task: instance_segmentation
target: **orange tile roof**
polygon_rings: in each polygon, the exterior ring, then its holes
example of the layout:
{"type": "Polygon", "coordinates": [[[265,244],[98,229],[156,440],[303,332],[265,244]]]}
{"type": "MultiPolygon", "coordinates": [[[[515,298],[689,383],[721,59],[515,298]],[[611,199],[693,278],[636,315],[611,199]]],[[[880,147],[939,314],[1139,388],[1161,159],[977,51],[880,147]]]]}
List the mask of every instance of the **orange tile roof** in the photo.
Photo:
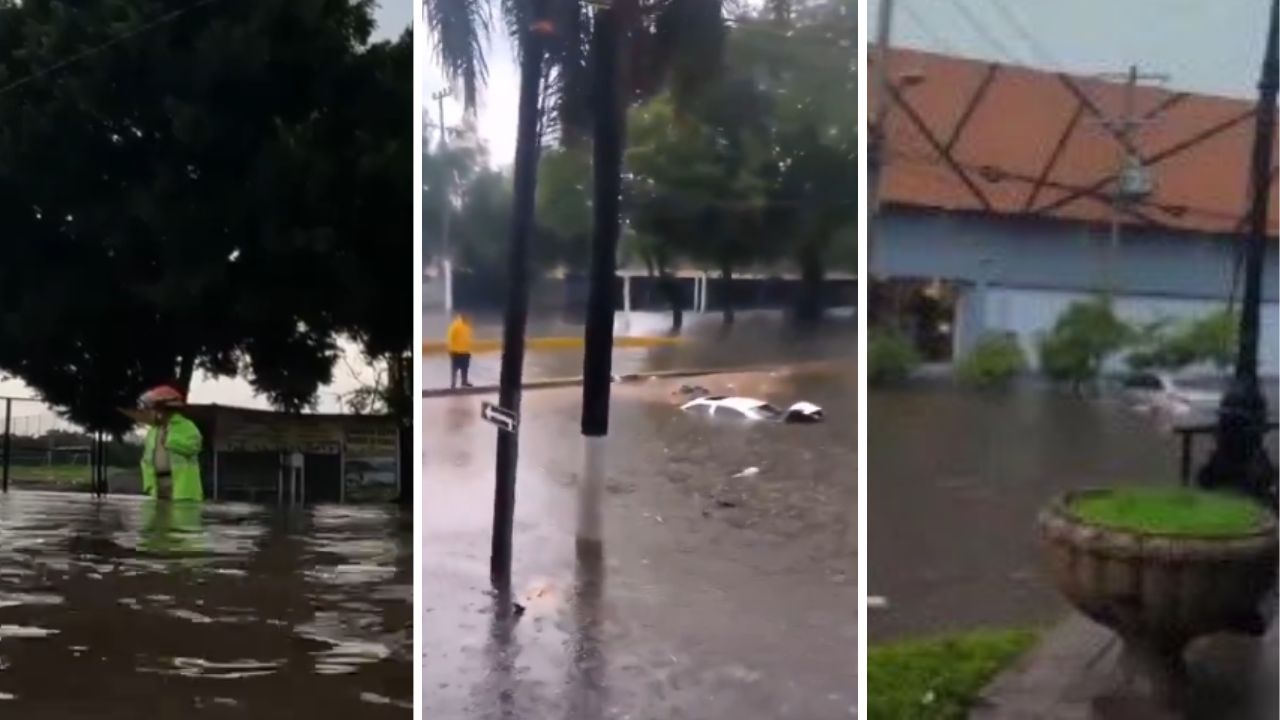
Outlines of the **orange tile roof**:
{"type": "MultiPolygon", "coordinates": [[[[886,162],[881,190],[884,203],[952,210],[1039,216],[1090,222],[1110,222],[1110,182],[1122,158],[1122,146],[1104,122],[1124,115],[1125,86],[1119,83],[897,48],[888,54],[890,83],[898,100],[888,112],[886,162]]],[[[1177,92],[1139,85],[1134,94],[1134,116],[1147,120],[1132,133],[1134,147],[1150,171],[1155,191],[1131,209],[1123,221],[1196,231],[1233,233],[1243,231],[1254,124],[1253,102],[1177,92]]],[[[1276,234],[1279,210],[1273,198],[1270,208],[1269,234],[1276,234]]],[[[1276,171],[1273,164],[1270,185],[1274,194],[1276,171]]],[[[876,97],[868,105],[874,118],[876,97]]]]}

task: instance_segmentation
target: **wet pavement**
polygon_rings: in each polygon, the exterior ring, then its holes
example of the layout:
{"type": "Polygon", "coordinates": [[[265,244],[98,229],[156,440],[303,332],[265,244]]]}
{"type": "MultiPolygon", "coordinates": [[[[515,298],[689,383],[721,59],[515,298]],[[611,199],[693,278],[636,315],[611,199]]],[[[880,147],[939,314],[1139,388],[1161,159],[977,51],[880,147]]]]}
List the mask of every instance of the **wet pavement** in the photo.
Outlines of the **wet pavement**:
{"type": "Polygon", "coordinates": [[[113,496],[100,501],[83,494],[15,490],[0,496],[0,716],[28,718],[142,718],[201,717],[411,718],[413,559],[411,519],[396,510],[331,506],[287,510],[235,504],[158,503],[146,498],[113,496]]]}
{"type": "Polygon", "coordinates": [[[524,613],[504,620],[488,584],[495,430],[479,418],[480,398],[455,396],[423,400],[423,670],[424,718],[629,718],[635,719],[848,718],[856,711],[856,375],[851,362],[803,372],[746,373],[615,385],[604,508],[604,558],[577,557],[574,534],[576,488],[582,463],[578,387],[529,391],[524,398],[514,548],[513,592],[524,613]],[[675,389],[693,381],[719,391],[761,396],[778,404],[804,398],[824,405],[829,421],[809,426],[755,423],[683,414],[675,389]]]}
{"type": "MultiPolygon", "coordinates": [[[[1179,443],[1162,422],[1137,412],[1118,397],[1080,398],[1049,387],[1029,383],[1006,392],[983,393],[960,389],[946,381],[920,381],[903,388],[871,391],[868,400],[868,595],[885,597],[886,605],[868,611],[869,642],[988,626],[1051,625],[1070,612],[1042,571],[1034,533],[1035,515],[1050,498],[1069,489],[1118,484],[1176,484],[1179,480],[1179,443]]],[[[1274,434],[1269,443],[1273,459],[1276,451],[1274,434]]],[[[1200,441],[1203,452],[1212,442],[1200,441]]]]}

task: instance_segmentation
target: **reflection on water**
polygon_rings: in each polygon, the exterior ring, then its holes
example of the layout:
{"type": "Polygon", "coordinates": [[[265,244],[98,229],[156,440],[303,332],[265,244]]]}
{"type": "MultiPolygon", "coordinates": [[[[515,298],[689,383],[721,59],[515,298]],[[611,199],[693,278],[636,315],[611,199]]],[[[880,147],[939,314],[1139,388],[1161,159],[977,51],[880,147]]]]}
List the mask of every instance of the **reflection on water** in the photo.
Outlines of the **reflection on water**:
{"type": "Polygon", "coordinates": [[[210,717],[285,715],[304,717],[409,717],[412,704],[412,534],[409,522],[390,509],[325,506],[288,511],[238,504],[158,503],[148,499],[114,496],[101,501],[80,494],[15,492],[0,498],[0,707],[17,717],[180,717],[197,710],[210,717]]]}

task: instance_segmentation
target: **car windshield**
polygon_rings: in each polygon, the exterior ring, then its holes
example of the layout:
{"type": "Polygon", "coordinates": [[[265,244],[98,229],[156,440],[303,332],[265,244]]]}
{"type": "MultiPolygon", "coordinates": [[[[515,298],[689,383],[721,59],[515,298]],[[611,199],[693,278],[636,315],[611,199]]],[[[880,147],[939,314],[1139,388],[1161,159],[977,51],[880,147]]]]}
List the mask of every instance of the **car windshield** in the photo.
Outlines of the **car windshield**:
{"type": "Polygon", "coordinates": [[[755,411],[761,415],[768,418],[773,419],[779,418],[783,415],[782,411],[773,405],[765,403],[755,407],[755,411]]]}
{"type": "Polygon", "coordinates": [[[1189,390],[1205,392],[1222,393],[1226,391],[1228,383],[1228,378],[1215,376],[1203,376],[1181,379],[1177,381],[1177,385],[1189,390]]]}
{"type": "Polygon", "coordinates": [[[1140,374],[1128,377],[1124,383],[1125,387],[1130,389],[1151,390],[1156,390],[1160,389],[1162,385],[1160,381],[1156,376],[1148,374],[1140,374]]]}

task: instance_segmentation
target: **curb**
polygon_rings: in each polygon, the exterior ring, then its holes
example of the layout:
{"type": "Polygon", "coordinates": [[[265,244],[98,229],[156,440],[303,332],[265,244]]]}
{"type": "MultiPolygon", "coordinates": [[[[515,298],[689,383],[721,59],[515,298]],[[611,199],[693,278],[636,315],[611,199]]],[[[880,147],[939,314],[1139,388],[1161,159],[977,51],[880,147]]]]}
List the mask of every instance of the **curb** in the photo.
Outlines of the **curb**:
{"type": "MultiPolygon", "coordinates": [[[[680,378],[769,371],[785,368],[790,369],[819,368],[835,366],[838,361],[815,361],[790,365],[766,365],[723,368],[709,368],[674,370],[627,374],[614,377],[614,383],[628,383],[659,379],[680,378]]],[[[422,391],[422,398],[427,399],[458,396],[471,396],[498,393],[499,385],[485,385],[468,388],[449,388],[427,389],[422,391]]],[[[522,384],[522,390],[552,389],[582,385],[583,377],[574,377],[529,381],[522,384]]]]}

